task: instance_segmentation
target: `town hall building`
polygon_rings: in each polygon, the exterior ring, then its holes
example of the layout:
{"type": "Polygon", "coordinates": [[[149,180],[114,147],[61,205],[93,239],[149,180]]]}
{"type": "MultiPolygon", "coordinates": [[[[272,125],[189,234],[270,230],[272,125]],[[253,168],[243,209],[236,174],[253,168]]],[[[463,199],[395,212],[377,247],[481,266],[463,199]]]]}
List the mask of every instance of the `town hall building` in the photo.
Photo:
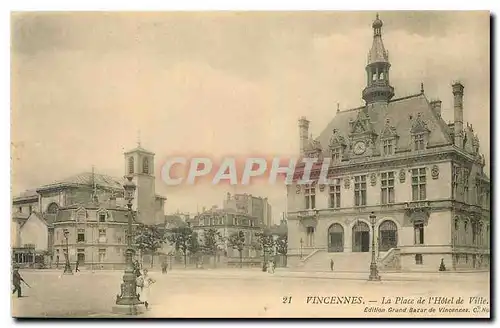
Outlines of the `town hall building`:
{"type": "MultiPolygon", "coordinates": [[[[452,84],[454,119],[453,123],[446,123],[441,116],[441,100],[428,100],[422,87],[419,93],[401,98],[395,97],[395,89],[391,84],[391,64],[382,40],[382,22],[377,15],[373,25],[373,42],[366,67],[366,87],[362,90],[363,106],[337,112],[317,139],[309,136],[309,121],[303,116],[299,121],[301,157],[331,158],[328,176],[333,183],[329,185],[314,183],[307,185],[292,184],[287,186],[288,236],[288,265],[311,270],[329,270],[330,260],[334,261],[336,271],[369,271],[373,237],[379,270],[410,270],[437,271],[442,259],[447,270],[480,269],[489,268],[490,254],[490,179],[484,172],[485,160],[480,151],[480,142],[471,125],[463,123],[464,111],[463,100],[465,87],[460,81],[452,84]],[[369,216],[373,212],[376,217],[373,232],[369,216]]],[[[317,164],[312,170],[312,179],[317,178],[321,164],[317,164]]],[[[296,178],[301,178],[303,166],[296,169],[296,178]]]]}

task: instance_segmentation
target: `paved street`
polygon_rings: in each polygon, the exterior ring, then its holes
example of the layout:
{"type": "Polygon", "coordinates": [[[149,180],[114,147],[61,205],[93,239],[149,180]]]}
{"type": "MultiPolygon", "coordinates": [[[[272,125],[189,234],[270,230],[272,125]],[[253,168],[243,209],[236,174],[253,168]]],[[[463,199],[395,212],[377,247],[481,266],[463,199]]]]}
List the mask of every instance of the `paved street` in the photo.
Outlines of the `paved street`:
{"type": "MultiPolygon", "coordinates": [[[[472,312],[474,305],[468,304],[469,297],[483,296],[489,299],[489,273],[439,274],[427,274],[432,278],[416,281],[423,274],[385,274],[381,283],[366,282],[366,274],[303,273],[279,271],[272,275],[255,270],[251,271],[234,269],[226,270],[171,271],[166,276],[156,272],[151,273],[157,282],[151,291],[151,309],[140,316],[145,317],[363,317],[403,316],[407,317],[424,316],[439,316],[458,317],[462,316],[489,317],[488,305],[477,306],[478,313],[430,313],[422,314],[387,312],[400,310],[407,306],[406,302],[411,298],[422,296],[462,297],[467,300],[465,306],[472,312]],[[329,297],[321,303],[333,303],[329,296],[361,296],[362,299],[351,298],[350,302],[361,304],[317,304],[322,300],[312,297],[329,297]],[[382,297],[394,300],[399,296],[407,297],[397,301],[401,304],[381,305],[382,297]],[[376,308],[383,308],[387,311],[383,314],[376,308]]],[[[26,297],[18,299],[13,296],[12,315],[19,317],[113,317],[111,310],[118,292],[122,273],[118,271],[85,272],[63,277],[59,271],[27,271],[21,273],[32,288],[23,288],[26,297]]],[[[434,306],[438,311],[440,306],[434,306]]]]}

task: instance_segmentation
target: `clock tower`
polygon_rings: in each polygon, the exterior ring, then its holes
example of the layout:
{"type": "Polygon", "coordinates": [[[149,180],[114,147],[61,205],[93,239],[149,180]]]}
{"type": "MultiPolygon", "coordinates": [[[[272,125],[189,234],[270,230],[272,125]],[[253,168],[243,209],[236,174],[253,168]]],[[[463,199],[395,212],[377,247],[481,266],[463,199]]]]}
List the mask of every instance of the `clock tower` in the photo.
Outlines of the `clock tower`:
{"type": "Polygon", "coordinates": [[[377,138],[377,134],[375,131],[369,115],[368,114],[368,110],[365,106],[364,108],[360,110],[356,119],[350,121],[350,132],[349,136],[350,140],[350,157],[352,158],[376,155],[378,153],[376,147],[374,146],[377,138]]]}

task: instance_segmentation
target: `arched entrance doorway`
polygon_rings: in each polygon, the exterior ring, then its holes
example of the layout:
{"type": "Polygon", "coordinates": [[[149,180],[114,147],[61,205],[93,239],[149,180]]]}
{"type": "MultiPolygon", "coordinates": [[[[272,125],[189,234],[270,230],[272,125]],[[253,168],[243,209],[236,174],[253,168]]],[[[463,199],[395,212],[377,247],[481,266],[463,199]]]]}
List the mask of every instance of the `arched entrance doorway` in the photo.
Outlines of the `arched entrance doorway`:
{"type": "Polygon", "coordinates": [[[370,228],[365,222],[359,221],[352,227],[352,252],[369,252],[370,236],[370,228]]]}
{"type": "Polygon", "coordinates": [[[397,227],[394,221],[389,220],[385,220],[379,227],[379,251],[384,252],[396,247],[397,247],[397,227]]]}
{"type": "Polygon", "coordinates": [[[328,232],[328,252],[343,252],[344,250],[344,231],[343,227],[339,224],[338,223],[334,223],[329,227],[328,232]]]}

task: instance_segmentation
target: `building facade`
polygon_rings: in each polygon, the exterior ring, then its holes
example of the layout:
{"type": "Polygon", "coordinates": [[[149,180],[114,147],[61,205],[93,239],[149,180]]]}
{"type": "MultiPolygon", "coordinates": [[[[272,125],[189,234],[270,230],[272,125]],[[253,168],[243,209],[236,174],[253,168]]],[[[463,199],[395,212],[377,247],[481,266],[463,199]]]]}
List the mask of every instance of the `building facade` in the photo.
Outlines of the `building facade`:
{"type": "Polygon", "coordinates": [[[223,203],[223,208],[229,210],[255,217],[260,221],[260,225],[267,227],[271,227],[273,223],[272,216],[272,208],[267,199],[268,198],[256,197],[250,194],[236,194],[232,195],[227,192],[227,196],[223,203]]]}
{"type": "Polygon", "coordinates": [[[420,93],[402,98],[394,98],[395,90],[390,81],[390,60],[382,41],[382,22],[378,17],[373,23],[373,42],[366,67],[366,86],[362,92],[365,105],[337,113],[321,134],[315,139],[309,136],[309,121],[303,116],[299,121],[301,156],[320,159],[313,167],[310,184],[299,184],[296,180],[302,177],[304,165],[296,169],[295,183],[287,186],[288,232],[288,264],[294,266],[300,266],[311,269],[327,268],[330,259],[334,260],[339,270],[368,270],[373,237],[379,266],[383,270],[426,270],[437,271],[442,258],[448,270],[489,268],[490,242],[490,180],[484,172],[485,160],[480,151],[479,140],[471,125],[463,125],[463,109],[464,86],[459,82],[452,84],[454,122],[446,123],[441,116],[441,100],[427,100],[422,84],[420,93]],[[328,185],[318,180],[322,161],[329,157],[328,185]],[[377,216],[373,232],[369,218],[371,211],[377,216]]]}
{"type": "Polygon", "coordinates": [[[231,247],[228,242],[228,238],[235,233],[243,232],[245,238],[245,244],[242,253],[242,261],[244,266],[259,266],[261,262],[261,254],[256,245],[258,242],[257,234],[263,232],[263,227],[258,218],[244,213],[238,213],[230,209],[219,209],[214,207],[196,216],[192,228],[198,235],[202,243],[204,233],[208,229],[214,229],[218,231],[222,237],[219,254],[215,257],[218,265],[237,266],[240,264],[240,255],[238,250],[231,247]]]}
{"type": "MultiPolygon", "coordinates": [[[[30,251],[32,244],[28,233],[30,213],[35,215],[46,224],[47,244],[44,261],[46,266],[63,266],[67,252],[72,265],[78,261],[81,268],[104,269],[122,268],[125,261],[124,252],[127,241],[128,210],[124,196],[124,179],[96,173],[92,171],[76,175],[38,188],[34,191],[26,192],[13,199],[12,241],[14,262],[19,263],[21,257],[16,254],[30,251]]],[[[125,175],[133,174],[136,187],[133,204],[133,218],[134,226],[141,224],[152,225],[164,221],[164,202],[166,198],[155,193],[153,168],[154,154],[139,146],[124,154],[125,168],[125,175]]],[[[40,234],[45,233],[41,226],[40,234]]]]}

